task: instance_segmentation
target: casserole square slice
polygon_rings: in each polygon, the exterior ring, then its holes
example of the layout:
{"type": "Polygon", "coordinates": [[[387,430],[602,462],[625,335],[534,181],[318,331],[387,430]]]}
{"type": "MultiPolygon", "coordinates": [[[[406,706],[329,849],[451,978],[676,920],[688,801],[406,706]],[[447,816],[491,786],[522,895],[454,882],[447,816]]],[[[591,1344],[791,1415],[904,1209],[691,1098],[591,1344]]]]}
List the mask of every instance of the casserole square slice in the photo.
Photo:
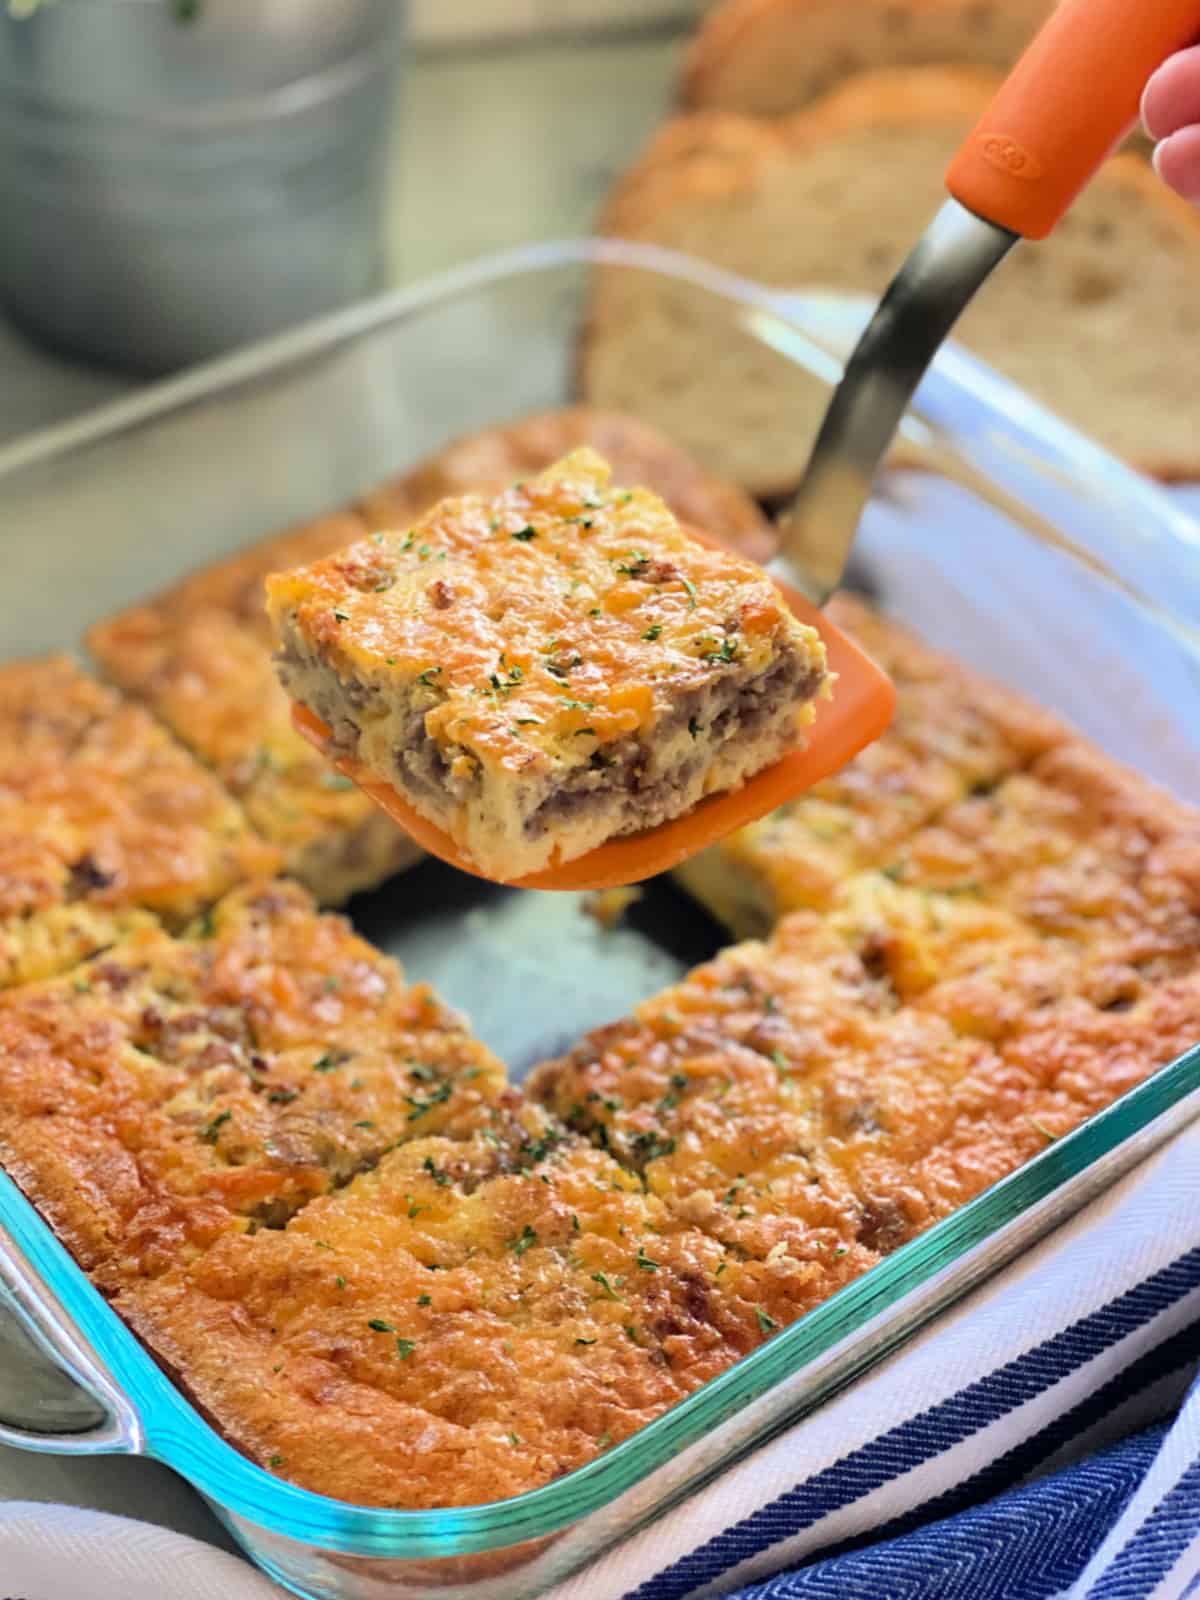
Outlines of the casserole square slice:
{"type": "Polygon", "coordinates": [[[0,668],[0,988],[64,971],[143,923],[157,919],[178,928],[244,879],[275,870],[278,854],[254,834],[241,810],[216,781],[141,708],[91,679],[66,656],[12,662],[0,668]]]}
{"type": "Polygon", "coordinates": [[[541,1137],[544,1118],[508,1085],[502,1064],[425,985],[409,985],[395,963],[373,950],[338,916],[319,914],[299,884],[278,880],[245,885],[177,938],[150,924],[71,974],[0,995],[0,1161],[103,1286],[157,1274],[203,1250],[224,1232],[280,1226],[317,1196],[339,1189],[398,1146],[435,1135],[454,1140],[478,1136],[489,1163],[475,1178],[522,1163],[541,1137]]]}
{"type": "Polygon", "coordinates": [[[96,625],[88,636],[89,649],[109,679],[145,703],[236,795],[256,829],[281,850],[285,867],[328,905],[342,904],[352,893],[373,887],[419,857],[414,844],[363,795],[331,769],[292,728],[288,702],[275,677],[263,585],[266,574],[282,566],[315,560],[363,536],[364,525],[350,514],[330,516],[271,537],[192,575],[171,589],[96,625]]]}
{"type": "Polygon", "coordinates": [[[335,749],[396,790],[490,877],[511,881],[684,814],[708,794],[736,787],[799,743],[817,696],[829,688],[823,644],[815,631],[797,622],[761,568],[693,540],[655,494],[614,488],[604,461],[583,449],[545,473],[492,499],[472,495],[441,503],[407,532],[379,533],[328,560],[268,580],[269,608],[281,642],[280,674],[287,691],[330,729],[335,749]]]}

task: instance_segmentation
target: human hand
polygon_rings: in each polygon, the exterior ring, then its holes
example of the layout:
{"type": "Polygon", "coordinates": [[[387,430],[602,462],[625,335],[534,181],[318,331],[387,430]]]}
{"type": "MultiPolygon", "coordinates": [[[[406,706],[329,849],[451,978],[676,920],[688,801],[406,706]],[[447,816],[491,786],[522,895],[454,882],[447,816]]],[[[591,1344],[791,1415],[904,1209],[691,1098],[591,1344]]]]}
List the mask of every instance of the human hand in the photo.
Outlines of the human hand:
{"type": "Polygon", "coordinates": [[[1177,53],[1158,70],[1147,87],[1142,104],[1143,121],[1148,135],[1157,142],[1154,159],[1156,169],[1167,185],[1188,200],[1200,205],[1200,46],[1177,53]]]}

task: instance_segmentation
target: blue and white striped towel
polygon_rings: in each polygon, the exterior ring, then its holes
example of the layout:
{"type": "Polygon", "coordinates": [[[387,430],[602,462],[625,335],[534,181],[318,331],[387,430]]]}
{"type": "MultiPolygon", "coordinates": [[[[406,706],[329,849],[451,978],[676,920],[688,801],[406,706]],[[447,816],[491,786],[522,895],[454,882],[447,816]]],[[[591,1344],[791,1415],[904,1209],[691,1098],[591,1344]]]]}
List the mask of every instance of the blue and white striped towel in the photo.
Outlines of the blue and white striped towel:
{"type": "MultiPolygon", "coordinates": [[[[1187,1398],[1200,1358],[1200,1129],[1197,1125],[858,1383],[661,1520],[555,1590],[551,1600],[687,1600],[721,1596],[750,1600],[1176,1600],[1200,1592],[1200,1391],[1187,1398]]],[[[231,1557],[168,1531],[74,1508],[0,1504],[0,1595],[45,1600],[261,1600],[279,1591],[231,1557]]]]}

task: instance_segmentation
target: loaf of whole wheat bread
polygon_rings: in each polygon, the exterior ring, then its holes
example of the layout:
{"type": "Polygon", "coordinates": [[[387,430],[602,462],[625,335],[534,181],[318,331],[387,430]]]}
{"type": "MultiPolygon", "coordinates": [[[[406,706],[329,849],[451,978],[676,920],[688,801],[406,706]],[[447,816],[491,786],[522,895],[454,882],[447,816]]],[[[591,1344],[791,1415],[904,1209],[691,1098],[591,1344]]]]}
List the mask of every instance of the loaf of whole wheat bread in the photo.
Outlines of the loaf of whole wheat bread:
{"type": "MultiPolygon", "coordinates": [[[[600,231],[678,249],[770,286],[880,293],[943,200],[944,168],[996,86],[993,76],[964,69],[926,68],[862,75],[794,117],[767,122],[719,112],[700,112],[668,123],[612,193],[600,231]]],[[[957,331],[964,344],[1114,452],[1165,476],[1192,477],[1200,470],[1194,371],[1200,348],[1200,216],[1168,192],[1140,159],[1122,154],[1113,158],[1048,241],[1020,246],[981,292],[957,331]]],[[[766,499],[787,493],[798,480],[826,399],[826,390],[742,331],[713,295],[622,268],[598,272],[580,364],[583,394],[592,404],[631,411],[657,424],[708,464],[766,499]]]]}
{"type": "Polygon", "coordinates": [[[950,65],[1007,70],[1052,9],[1054,0],[725,0],[709,12],[686,53],[680,84],[680,100],[685,107],[718,109],[756,116],[778,116],[796,111],[856,73],[905,66],[950,65]]]}

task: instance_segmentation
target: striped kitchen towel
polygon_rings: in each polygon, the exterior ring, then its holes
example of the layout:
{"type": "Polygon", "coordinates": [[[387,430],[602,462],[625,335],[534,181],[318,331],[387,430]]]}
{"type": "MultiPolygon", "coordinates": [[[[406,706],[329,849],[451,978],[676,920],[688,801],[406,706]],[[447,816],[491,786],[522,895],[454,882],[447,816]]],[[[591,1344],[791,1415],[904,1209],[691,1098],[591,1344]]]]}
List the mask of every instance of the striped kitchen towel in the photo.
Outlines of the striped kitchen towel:
{"type": "MultiPolygon", "coordinates": [[[[552,1593],[552,1600],[686,1600],[730,1595],[742,1600],[1177,1600],[1200,1591],[1200,1391],[1189,1396],[1200,1354],[1200,1125],[1184,1133],[1103,1197],[838,1397],[552,1593]]],[[[0,1595],[46,1600],[255,1600],[281,1591],[233,1557],[167,1530],[74,1507],[0,1503],[0,1595]]]]}
{"type": "Polygon", "coordinates": [[[584,1572],[555,1589],[553,1600],[686,1600],[735,1595],[741,1600],[1069,1600],[1165,1600],[1200,1590],[1200,1394],[1184,1400],[1200,1365],[1200,1127],[1191,1129],[855,1385],[584,1572]]]}

